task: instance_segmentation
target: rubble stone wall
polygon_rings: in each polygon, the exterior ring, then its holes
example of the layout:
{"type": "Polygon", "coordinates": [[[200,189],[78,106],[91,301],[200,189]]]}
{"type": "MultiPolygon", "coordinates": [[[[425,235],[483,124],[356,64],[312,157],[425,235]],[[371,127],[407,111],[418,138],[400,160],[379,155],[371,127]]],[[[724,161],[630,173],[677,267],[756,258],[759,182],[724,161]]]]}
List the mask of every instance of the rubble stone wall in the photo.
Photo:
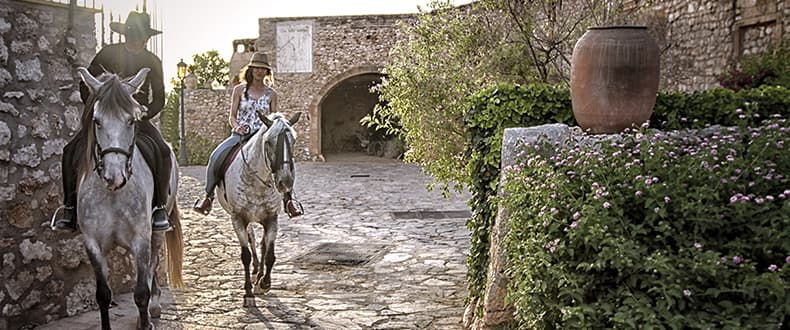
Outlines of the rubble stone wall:
{"type": "Polygon", "coordinates": [[[718,77],[735,67],[737,60],[743,56],[762,52],[790,37],[790,19],[783,19],[790,14],[790,0],[669,0],[658,2],[655,6],[647,11],[637,23],[648,24],[662,51],[661,58],[661,90],[695,91],[718,87],[718,77]]]}
{"type": "MultiPolygon", "coordinates": [[[[74,13],[73,24],[69,30],[69,10],[67,5],[35,0],[0,0],[0,259],[0,330],[26,328],[95,308],[95,281],[80,235],[55,233],[49,229],[49,217],[61,203],[61,150],[79,128],[82,107],[75,68],[89,63],[96,51],[95,10],[78,7],[74,13]]],[[[128,291],[132,284],[131,263],[114,252],[111,283],[116,292],[128,291]]]]}

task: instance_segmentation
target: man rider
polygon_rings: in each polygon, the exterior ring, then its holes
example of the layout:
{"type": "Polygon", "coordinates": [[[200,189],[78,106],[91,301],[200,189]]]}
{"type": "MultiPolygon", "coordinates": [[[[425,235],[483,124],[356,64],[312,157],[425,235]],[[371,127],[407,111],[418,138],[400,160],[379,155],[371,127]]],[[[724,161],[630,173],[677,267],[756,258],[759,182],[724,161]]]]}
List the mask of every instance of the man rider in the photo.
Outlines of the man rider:
{"type": "MultiPolygon", "coordinates": [[[[147,111],[142,120],[137,123],[136,145],[152,170],[154,185],[152,231],[166,231],[171,229],[166,209],[171,170],[170,148],[165,142],[160,133],[149,121],[161,111],[165,103],[164,85],[161,60],[145,48],[150,37],[162,32],[150,28],[150,17],[147,13],[131,12],[124,23],[114,22],[110,24],[111,30],[125,36],[125,42],[106,46],[94,57],[88,69],[92,75],[97,76],[104,72],[110,72],[122,77],[134,76],[141,68],[149,68],[150,72],[140,89],[133,97],[147,111]]],[[[63,149],[62,168],[62,175],[64,195],[64,212],[54,225],[54,229],[72,231],[77,229],[76,217],[78,153],[86,149],[87,128],[93,121],[93,109],[84,109],[81,128],[74,137],[63,149]]],[[[83,103],[87,103],[90,92],[85,83],[80,82],[80,92],[83,103]]]]}

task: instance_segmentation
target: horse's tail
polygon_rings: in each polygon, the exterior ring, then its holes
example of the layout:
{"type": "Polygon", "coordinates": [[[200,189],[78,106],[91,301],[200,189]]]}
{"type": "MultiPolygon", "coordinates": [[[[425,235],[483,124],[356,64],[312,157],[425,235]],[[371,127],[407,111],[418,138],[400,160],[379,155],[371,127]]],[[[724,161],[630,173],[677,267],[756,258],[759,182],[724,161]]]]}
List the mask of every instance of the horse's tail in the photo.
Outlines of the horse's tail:
{"type": "Polygon", "coordinates": [[[177,288],[183,288],[184,286],[182,275],[183,257],[183,238],[181,224],[180,212],[177,203],[174,203],[173,209],[170,211],[169,217],[173,230],[166,232],[167,261],[169,278],[170,285],[177,288]]]}

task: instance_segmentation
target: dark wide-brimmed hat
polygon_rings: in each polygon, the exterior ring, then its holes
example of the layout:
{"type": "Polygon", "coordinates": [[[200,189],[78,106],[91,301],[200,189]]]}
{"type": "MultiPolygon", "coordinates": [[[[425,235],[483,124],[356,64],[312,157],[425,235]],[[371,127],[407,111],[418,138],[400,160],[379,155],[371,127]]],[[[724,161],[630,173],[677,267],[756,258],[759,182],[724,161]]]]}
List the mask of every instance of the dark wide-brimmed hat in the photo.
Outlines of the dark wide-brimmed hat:
{"type": "Polygon", "coordinates": [[[110,29],[115,32],[125,35],[129,34],[144,35],[148,37],[162,33],[161,31],[150,28],[150,16],[146,13],[133,12],[129,13],[125,22],[126,23],[114,22],[110,22],[110,29]]]}
{"type": "Polygon", "coordinates": [[[259,68],[266,68],[272,71],[272,67],[269,63],[267,54],[261,52],[257,52],[252,55],[252,56],[247,66],[250,68],[258,67],[259,68]]]}

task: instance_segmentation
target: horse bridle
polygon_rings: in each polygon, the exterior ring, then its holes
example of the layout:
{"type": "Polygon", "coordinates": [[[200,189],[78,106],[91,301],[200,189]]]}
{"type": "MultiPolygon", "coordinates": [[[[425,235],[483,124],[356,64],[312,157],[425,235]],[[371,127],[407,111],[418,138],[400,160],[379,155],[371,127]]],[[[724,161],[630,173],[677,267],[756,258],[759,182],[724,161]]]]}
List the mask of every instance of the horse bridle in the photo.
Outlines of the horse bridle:
{"type": "MultiPolygon", "coordinates": [[[[274,175],[275,172],[281,170],[286,163],[293,173],[294,167],[294,163],[292,155],[292,149],[290,145],[286,143],[288,129],[285,129],[278,134],[276,142],[274,159],[271,168],[271,175],[274,175]],[[287,149],[287,160],[285,152],[287,149]]],[[[270,188],[272,186],[258,176],[258,173],[253,171],[254,176],[262,183],[270,188]]],[[[240,152],[246,168],[250,167],[243,149],[240,152]]]]}
{"type": "Polygon", "coordinates": [[[272,166],[272,172],[282,170],[285,165],[288,165],[290,170],[293,172],[294,170],[294,163],[293,159],[292,148],[290,144],[286,143],[288,130],[284,130],[278,135],[276,143],[274,160],[272,166]]]}
{"type": "Polygon", "coordinates": [[[133,175],[133,163],[132,165],[135,144],[136,140],[136,125],[135,127],[131,144],[126,149],[118,147],[114,147],[102,148],[98,141],[95,128],[94,129],[94,139],[93,156],[95,165],[94,170],[100,177],[103,176],[103,171],[104,167],[103,160],[103,156],[110,153],[116,153],[121,154],[127,157],[126,164],[126,168],[129,176],[133,175]]]}

